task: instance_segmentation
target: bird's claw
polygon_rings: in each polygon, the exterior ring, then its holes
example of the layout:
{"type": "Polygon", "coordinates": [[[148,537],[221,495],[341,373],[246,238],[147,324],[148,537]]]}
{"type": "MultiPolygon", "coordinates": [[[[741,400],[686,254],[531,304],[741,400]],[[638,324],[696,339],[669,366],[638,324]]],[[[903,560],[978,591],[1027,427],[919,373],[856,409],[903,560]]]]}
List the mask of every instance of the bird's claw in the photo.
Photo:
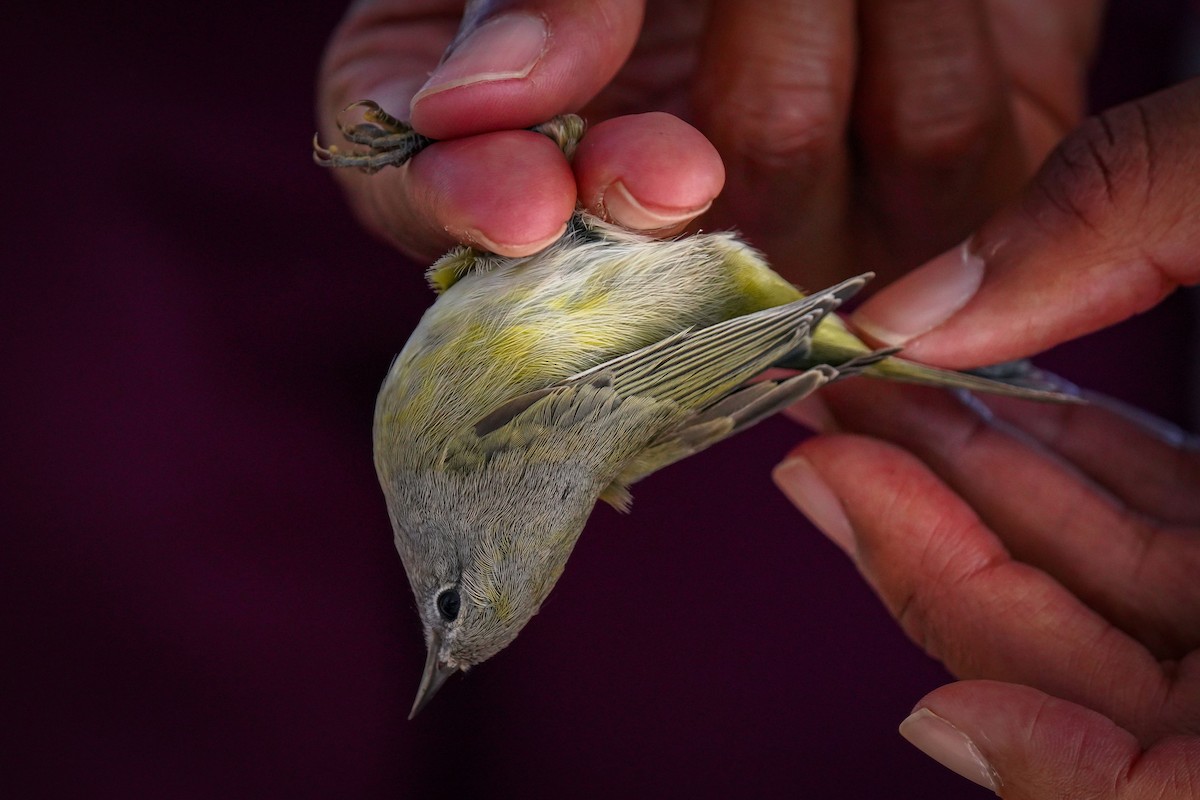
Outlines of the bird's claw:
{"type": "MultiPolygon", "coordinates": [[[[329,167],[352,167],[370,175],[387,166],[402,166],[436,140],[417,133],[410,125],[387,113],[374,100],[364,99],[350,104],[343,110],[342,114],[357,108],[366,109],[362,114],[362,121],[355,124],[347,124],[339,117],[335,124],[345,140],[353,144],[364,145],[366,150],[343,153],[334,144],[324,148],[315,135],[313,143],[313,158],[318,165],[329,167]]],[[[564,114],[529,129],[550,137],[570,160],[584,131],[584,121],[576,114],[564,114]]]]}
{"type": "Polygon", "coordinates": [[[434,141],[414,131],[412,127],[384,111],[374,100],[360,100],[345,107],[343,113],[359,107],[366,109],[362,116],[364,121],[354,124],[347,124],[339,117],[336,124],[343,137],[349,142],[366,146],[367,150],[342,153],[335,144],[324,148],[315,134],[313,142],[313,158],[317,164],[327,167],[353,167],[369,175],[387,166],[401,166],[434,141]]]}

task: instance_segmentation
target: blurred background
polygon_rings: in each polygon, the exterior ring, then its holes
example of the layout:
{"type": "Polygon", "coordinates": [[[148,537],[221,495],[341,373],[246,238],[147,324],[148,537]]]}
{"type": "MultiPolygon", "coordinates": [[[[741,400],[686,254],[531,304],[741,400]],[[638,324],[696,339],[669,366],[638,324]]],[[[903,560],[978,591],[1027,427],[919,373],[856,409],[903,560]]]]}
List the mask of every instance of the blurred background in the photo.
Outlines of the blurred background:
{"type": "MultiPolygon", "coordinates": [[[[236,5],[119,3],[23,9],[5,25],[5,209],[0,249],[3,365],[0,529],[3,533],[0,793],[7,797],[319,798],[438,797],[471,793],[536,798],[672,795],[927,798],[992,796],[933,763],[902,740],[895,728],[923,694],[950,677],[906,640],[842,554],[807,524],[769,482],[769,471],[804,432],[779,418],[639,484],[632,516],[598,508],[557,591],[513,647],[448,687],[417,721],[405,721],[425,658],[420,628],[372,468],[370,429],[374,396],[387,366],[430,301],[421,269],[370,238],[353,221],[330,177],[310,163],[314,74],[325,41],[344,9],[339,4],[250,0],[236,5]]],[[[1197,331],[1191,297],[1181,292],[1150,314],[1046,355],[1040,364],[1195,429],[1187,410],[1197,331]]],[[[1195,71],[1196,5],[1176,0],[1115,1],[1093,79],[1095,109],[1136,97],[1195,71]]]]}

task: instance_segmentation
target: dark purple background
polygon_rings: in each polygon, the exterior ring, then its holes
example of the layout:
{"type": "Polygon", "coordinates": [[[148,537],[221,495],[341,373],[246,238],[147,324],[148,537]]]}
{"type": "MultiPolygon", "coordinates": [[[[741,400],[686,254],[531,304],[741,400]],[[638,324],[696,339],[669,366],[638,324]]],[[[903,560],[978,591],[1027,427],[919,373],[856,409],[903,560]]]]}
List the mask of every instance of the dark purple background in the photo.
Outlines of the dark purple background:
{"type": "MultiPolygon", "coordinates": [[[[4,547],[0,794],[10,797],[429,797],[474,792],[501,797],[627,796],[986,797],[910,748],[894,731],[917,698],[949,677],[905,640],[845,558],[801,519],[768,481],[768,471],[801,434],[779,419],[640,484],[632,517],[599,509],[553,598],[515,646],[452,686],[414,723],[405,720],[424,658],[419,627],[370,462],[370,427],[374,394],[388,363],[429,301],[419,269],[363,235],[327,176],[309,163],[314,71],[324,40],[342,11],[338,3],[248,2],[236,6],[128,4],[121,12],[52,8],[6,24],[3,66],[6,84],[3,298],[4,547]]],[[[1187,305],[1177,298],[1155,313],[1047,359],[1046,364],[1180,421],[1183,417],[1187,305]]],[[[1182,3],[1126,2],[1099,67],[1101,103],[1125,98],[1167,82],[1182,3]]]]}

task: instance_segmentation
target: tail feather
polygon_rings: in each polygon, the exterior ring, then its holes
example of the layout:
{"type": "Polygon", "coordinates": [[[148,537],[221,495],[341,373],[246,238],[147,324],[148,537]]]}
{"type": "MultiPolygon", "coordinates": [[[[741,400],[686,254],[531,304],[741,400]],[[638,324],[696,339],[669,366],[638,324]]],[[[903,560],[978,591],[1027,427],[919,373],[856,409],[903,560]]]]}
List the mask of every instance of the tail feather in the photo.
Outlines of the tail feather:
{"type": "Polygon", "coordinates": [[[1027,362],[1016,362],[995,367],[984,368],[980,373],[955,371],[933,367],[893,357],[873,365],[864,371],[864,375],[915,384],[939,387],[957,388],[1005,396],[1048,402],[1080,404],[1085,402],[1082,398],[1062,391],[1054,384],[1039,377],[1036,369],[1027,362]]]}
{"type": "Polygon", "coordinates": [[[1018,361],[970,372],[961,372],[924,365],[895,356],[896,350],[874,351],[847,327],[846,323],[834,313],[824,318],[814,332],[810,347],[799,349],[778,362],[776,366],[804,371],[823,363],[838,367],[854,365],[852,372],[866,376],[937,387],[955,388],[1046,402],[1079,404],[1085,402],[1080,397],[1061,391],[1059,386],[1040,378],[1037,370],[1027,361],[1018,361]]]}

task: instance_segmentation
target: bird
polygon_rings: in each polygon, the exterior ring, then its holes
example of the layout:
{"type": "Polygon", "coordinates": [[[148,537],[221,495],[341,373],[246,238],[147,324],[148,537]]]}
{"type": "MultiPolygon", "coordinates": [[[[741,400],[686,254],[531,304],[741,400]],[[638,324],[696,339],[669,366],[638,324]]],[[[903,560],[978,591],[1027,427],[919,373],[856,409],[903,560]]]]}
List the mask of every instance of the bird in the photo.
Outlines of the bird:
{"type": "MultiPolygon", "coordinates": [[[[456,246],[431,266],[427,277],[438,295],[390,366],[377,398],[373,425],[374,460],[394,535],[424,629],[427,657],[410,719],[423,709],[451,676],[486,661],[511,643],[548,598],[597,501],[627,511],[636,481],[748,428],[833,381],[858,375],[1057,402],[1078,402],[1077,398],[1031,380],[1025,370],[1009,370],[1010,380],[931,367],[902,359],[897,348],[871,348],[835,312],[873,277],[868,272],[806,294],[771,269],[765,256],[732,232],[701,233],[662,239],[623,229],[577,208],[559,239],[530,257],[504,257],[469,246],[456,246]],[[787,377],[761,379],[772,367],[792,370],[787,377]]],[[[339,126],[346,139],[369,149],[347,153],[313,142],[318,164],[372,171],[403,164],[433,142],[368,100],[364,123],[339,126]]],[[[563,115],[533,129],[552,137],[569,158],[585,127],[579,116],[563,115]]]]}

